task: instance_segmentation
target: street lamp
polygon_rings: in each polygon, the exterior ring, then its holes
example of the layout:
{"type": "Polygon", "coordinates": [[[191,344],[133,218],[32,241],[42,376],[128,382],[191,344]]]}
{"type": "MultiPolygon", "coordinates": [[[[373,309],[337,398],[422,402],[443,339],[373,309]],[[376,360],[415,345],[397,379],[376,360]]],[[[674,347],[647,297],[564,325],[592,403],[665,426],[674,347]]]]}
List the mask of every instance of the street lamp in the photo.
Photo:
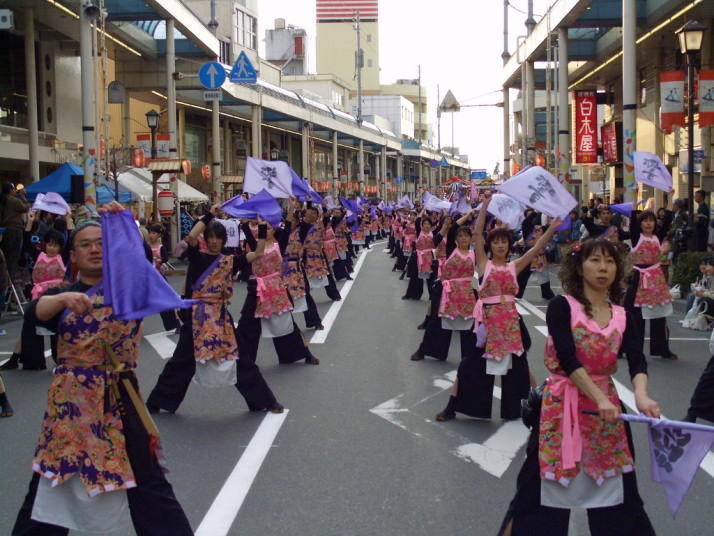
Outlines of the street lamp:
{"type": "MultiPolygon", "coordinates": [[[[152,161],[157,158],[156,137],[156,133],[159,122],[160,114],[153,109],[152,109],[145,114],[148,126],[151,132],[151,157],[152,161]]],[[[152,212],[154,224],[159,223],[158,198],[158,190],[157,177],[156,173],[152,171],[152,196],[153,210],[152,212]]]]}
{"type": "Polygon", "coordinates": [[[694,105],[695,93],[694,89],[695,69],[694,59],[696,54],[701,50],[704,32],[706,27],[697,21],[689,21],[675,32],[679,41],[681,53],[686,56],[688,92],[687,104],[688,154],[687,180],[688,184],[688,204],[690,236],[690,250],[694,250],[693,246],[696,242],[695,234],[694,195],[694,151],[693,147],[694,137],[694,105]]]}

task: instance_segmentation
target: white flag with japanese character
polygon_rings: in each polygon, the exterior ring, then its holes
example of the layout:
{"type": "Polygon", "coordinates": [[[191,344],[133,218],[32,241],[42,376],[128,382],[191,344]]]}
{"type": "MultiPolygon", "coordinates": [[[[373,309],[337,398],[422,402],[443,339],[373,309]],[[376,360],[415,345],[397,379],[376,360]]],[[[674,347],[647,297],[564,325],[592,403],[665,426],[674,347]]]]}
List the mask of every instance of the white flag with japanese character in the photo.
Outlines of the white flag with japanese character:
{"type": "Polygon", "coordinates": [[[635,180],[652,187],[669,193],[673,190],[673,180],[671,174],[661,161],[657,155],[647,152],[635,152],[633,156],[635,171],[635,180]]]}
{"type": "Polygon", "coordinates": [[[514,199],[522,204],[549,216],[555,218],[565,219],[571,210],[577,206],[577,201],[553,175],[543,168],[538,166],[532,166],[509,179],[495,189],[514,199]]]}

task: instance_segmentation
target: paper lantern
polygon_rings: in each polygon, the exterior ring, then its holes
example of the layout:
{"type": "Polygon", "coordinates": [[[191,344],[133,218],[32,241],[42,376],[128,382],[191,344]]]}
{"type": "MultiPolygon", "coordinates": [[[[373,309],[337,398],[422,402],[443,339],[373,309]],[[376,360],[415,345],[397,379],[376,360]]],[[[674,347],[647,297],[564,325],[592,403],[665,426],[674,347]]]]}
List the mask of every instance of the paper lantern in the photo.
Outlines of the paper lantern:
{"type": "Polygon", "coordinates": [[[211,166],[207,164],[203,164],[201,169],[202,177],[206,180],[210,180],[211,178],[211,166]]]}
{"type": "Polygon", "coordinates": [[[159,213],[161,217],[170,217],[174,212],[174,194],[170,191],[160,191],[158,194],[158,205],[159,213]]]}
{"type": "Polygon", "coordinates": [[[134,167],[145,167],[145,157],[143,149],[139,148],[133,148],[132,162],[134,167]]]}

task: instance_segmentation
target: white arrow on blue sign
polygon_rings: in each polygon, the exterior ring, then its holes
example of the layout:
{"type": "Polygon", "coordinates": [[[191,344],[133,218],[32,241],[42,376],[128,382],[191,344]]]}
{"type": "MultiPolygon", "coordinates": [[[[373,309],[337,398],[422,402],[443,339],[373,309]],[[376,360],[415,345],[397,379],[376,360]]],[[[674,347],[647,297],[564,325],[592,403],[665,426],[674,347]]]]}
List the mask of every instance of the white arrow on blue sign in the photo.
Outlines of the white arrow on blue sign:
{"type": "Polygon", "coordinates": [[[219,62],[208,62],[203,64],[199,70],[198,76],[201,83],[206,89],[212,90],[219,89],[223,84],[226,78],[226,73],[224,68],[219,62]]]}
{"type": "Polygon", "coordinates": [[[257,72],[244,51],[242,50],[234,64],[229,77],[230,81],[234,83],[246,83],[255,84],[257,81],[257,72]]]}

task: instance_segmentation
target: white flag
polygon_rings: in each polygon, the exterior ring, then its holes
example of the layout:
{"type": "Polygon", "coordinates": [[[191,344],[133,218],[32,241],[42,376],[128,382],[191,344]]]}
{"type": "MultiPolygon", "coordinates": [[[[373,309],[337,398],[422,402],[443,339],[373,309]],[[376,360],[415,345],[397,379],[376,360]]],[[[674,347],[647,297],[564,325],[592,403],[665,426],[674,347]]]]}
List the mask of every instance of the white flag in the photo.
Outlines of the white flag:
{"type": "Polygon", "coordinates": [[[40,210],[59,215],[65,215],[70,212],[70,208],[66,201],[61,196],[61,195],[55,192],[50,192],[46,194],[41,193],[37,195],[31,210],[40,210]]]}
{"type": "Polygon", "coordinates": [[[514,230],[520,225],[524,218],[525,207],[520,203],[506,194],[498,193],[493,195],[486,211],[491,214],[505,224],[509,229],[514,230]]]}
{"type": "Polygon", "coordinates": [[[292,196],[292,178],[288,164],[282,161],[269,161],[247,157],[245,176],[244,180],[243,191],[252,194],[256,194],[265,189],[269,193],[275,198],[288,198],[292,196]]]}
{"type": "Polygon", "coordinates": [[[451,207],[451,203],[448,201],[439,199],[439,198],[428,192],[425,192],[423,198],[422,203],[425,209],[429,211],[433,211],[437,212],[443,210],[449,210],[451,207]]]}
{"type": "Polygon", "coordinates": [[[648,152],[635,152],[633,155],[635,171],[635,180],[642,183],[653,187],[662,191],[668,192],[672,191],[673,180],[671,175],[658,156],[648,152]]]}
{"type": "Polygon", "coordinates": [[[522,204],[549,216],[555,218],[565,219],[571,210],[577,206],[577,201],[553,175],[543,168],[538,166],[533,166],[510,178],[501,185],[497,186],[496,189],[514,199],[522,204]]]}

